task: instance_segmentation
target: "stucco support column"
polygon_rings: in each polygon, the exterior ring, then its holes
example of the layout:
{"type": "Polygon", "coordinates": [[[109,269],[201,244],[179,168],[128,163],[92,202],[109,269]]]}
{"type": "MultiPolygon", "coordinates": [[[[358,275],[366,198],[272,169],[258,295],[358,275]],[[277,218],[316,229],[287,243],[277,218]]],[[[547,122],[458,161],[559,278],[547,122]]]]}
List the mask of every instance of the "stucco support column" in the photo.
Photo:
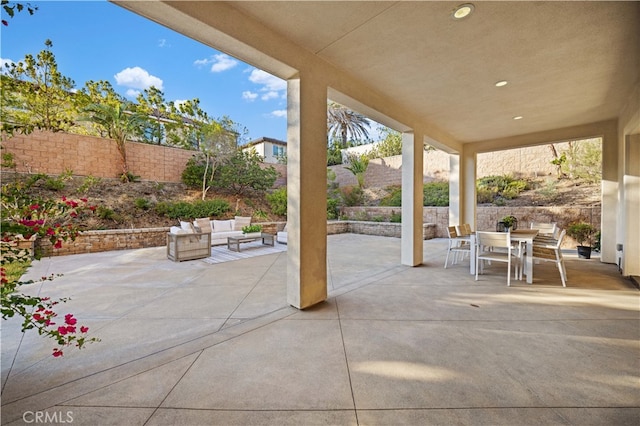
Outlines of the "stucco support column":
{"type": "Polygon", "coordinates": [[[448,222],[449,226],[459,225],[461,223],[462,213],[462,198],[461,194],[463,190],[462,186],[460,158],[460,154],[449,154],[449,209],[448,222]]]}
{"type": "Polygon", "coordinates": [[[403,133],[402,138],[402,211],[401,246],[401,261],[402,265],[414,266],[421,265],[423,261],[423,136],[418,133],[403,133]]]}
{"type": "Polygon", "coordinates": [[[460,154],[451,154],[449,157],[450,170],[449,175],[449,225],[451,226],[469,223],[474,231],[476,228],[476,187],[475,183],[476,179],[476,166],[477,156],[475,152],[464,151],[460,154]]]}
{"type": "Polygon", "coordinates": [[[287,106],[287,196],[288,200],[287,217],[288,244],[287,281],[287,303],[299,309],[304,309],[327,299],[327,273],[326,262],[327,254],[326,181],[326,159],[327,85],[306,74],[303,78],[288,79],[287,106]]]}
{"type": "Polygon", "coordinates": [[[635,275],[640,277],[640,222],[638,219],[640,216],[640,159],[640,134],[630,135],[625,137],[625,159],[623,183],[624,187],[624,227],[625,231],[623,235],[623,263],[621,266],[625,276],[635,275]]]}

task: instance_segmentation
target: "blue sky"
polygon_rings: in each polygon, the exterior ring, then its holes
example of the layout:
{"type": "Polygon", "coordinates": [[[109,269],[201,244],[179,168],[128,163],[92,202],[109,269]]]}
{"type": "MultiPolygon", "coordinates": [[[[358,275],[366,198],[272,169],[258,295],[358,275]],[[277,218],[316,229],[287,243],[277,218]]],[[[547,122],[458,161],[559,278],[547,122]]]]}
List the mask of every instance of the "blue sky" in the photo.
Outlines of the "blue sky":
{"type": "Polygon", "coordinates": [[[134,101],[137,93],[153,85],[164,91],[166,101],[173,101],[200,98],[202,109],[215,118],[226,115],[249,130],[248,140],[265,136],[286,141],[286,82],[267,73],[172,31],[106,1],[28,1],[39,9],[31,16],[25,12],[17,13],[13,19],[8,19],[3,10],[2,19],[8,20],[9,25],[0,29],[1,42],[0,57],[2,61],[22,61],[26,54],[36,55],[45,48],[45,39],[51,39],[59,71],[64,75],[74,80],[76,88],[81,88],[89,80],[108,80],[117,92],[134,101]]]}

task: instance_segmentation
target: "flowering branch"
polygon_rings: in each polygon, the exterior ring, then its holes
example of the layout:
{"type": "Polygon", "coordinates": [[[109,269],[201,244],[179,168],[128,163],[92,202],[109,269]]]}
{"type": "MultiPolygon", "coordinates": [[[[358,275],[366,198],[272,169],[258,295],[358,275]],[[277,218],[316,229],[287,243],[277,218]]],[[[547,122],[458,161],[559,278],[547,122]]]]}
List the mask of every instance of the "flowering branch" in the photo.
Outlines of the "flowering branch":
{"type": "MultiPolygon", "coordinates": [[[[3,209],[2,228],[2,237],[0,241],[0,257],[1,263],[0,272],[1,308],[2,318],[6,319],[18,315],[23,318],[22,331],[34,329],[41,335],[54,339],[58,346],[53,349],[52,356],[57,357],[63,356],[63,348],[73,346],[80,349],[87,343],[98,342],[99,338],[87,338],[88,327],[77,324],[77,320],[71,313],[64,315],[64,321],[58,322],[59,317],[53,308],[61,302],[67,302],[66,297],[53,302],[50,298],[25,295],[18,291],[21,286],[35,283],[36,281],[20,281],[15,278],[9,278],[5,266],[15,262],[29,262],[32,254],[27,250],[18,248],[16,241],[24,238],[32,239],[36,236],[49,239],[55,249],[61,248],[63,242],[74,240],[80,231],[74,221],[88,212],[94,211],[95,207],[87,205],[87,199],[73,200],[63,197],[59,200],[33,200],[29,198],[20,183],[3,185],[0,203],[3,209]]],[[[52,275],[48,277],[42,277],[39,282],[51,281],[56,277],[52,275]]]]}

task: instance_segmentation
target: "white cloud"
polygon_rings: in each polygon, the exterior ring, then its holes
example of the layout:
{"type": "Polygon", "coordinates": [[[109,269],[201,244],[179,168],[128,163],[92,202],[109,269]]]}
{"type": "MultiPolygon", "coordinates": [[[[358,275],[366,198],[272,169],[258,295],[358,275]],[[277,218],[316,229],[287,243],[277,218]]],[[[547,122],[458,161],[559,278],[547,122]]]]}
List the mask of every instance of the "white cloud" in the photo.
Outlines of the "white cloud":
{"type": "Polygon", "coordinates": [[[274,76],[264,71],[256,69],[252,69],[249,79],[253,83],[263,85],[263,91],[274,91],[278,92],[281,91],[286,90],[287,86],[285,81],[274,76]]]}
{"type": "Polygon", "coordinates": [[[163,90],[163,81],[159,78],[149,74],[147,71],[139,67],[135,67],[131,68],[127,68],[114,75],[117,84],[133,89],[143,90],[153,86],[160,90],[163,90]]]}
{"type": "Polygon", "coordinates": [[[171,46],[166,39],[163,38],[158,40],[158,47],[162,48],[167,47],[171,47],[171,46]]]}
{"type": "Polygon", "coordinates": [[[261,99],[265,101],[269,100],[270,99],[278,98],[279,97],[279,93],[275,91],[269,91],[261,96],[261,99]]]}
{"type": "Polygon", "coordinates": [[[0,72],[3,74],[7,74],[8,70],[11,66],[11,65],[15,63],[15,62],[10,59],[2,58],[0,58],[0,68],[1,66],[0,72]]]}
{"type": "Polygon", "coordinates": [[[129,89],[125,92],[127,97],[132,98],[137,98],[137,97],[141,92],[141,91],[133,89],[129,89]]]}
{"type": "Polygon", "coordinates": [[[242,98],[246,100],[251,102],[255,100],[259,95],[256,93],[249,91],[245,91],[243,92],[242,93],[242,98]]]}
{"type": "Polygon", "coordinates": [[[272,111],[269,115],[272,117],[281,118],[286,118],[287,116],[287,110],[285,109],[283,110],[276,110],[272,111]]]}
{"type": "Polygon", "coordinates": [[[194,65],[198,67],[206,66],[210,65],[210,71],[216,73],[225,71],[234,67],[238,64],[238,61],[231,57],[225,54],[217,54],[207,59],[199,59],[194,61],[194,65]]]}
{"type": "Polygon", "coordinates": [[[187,103],[189,101],[187,100],[175,100],[174,103],[174,105],[178,108],[183,104],[187,103]]]}

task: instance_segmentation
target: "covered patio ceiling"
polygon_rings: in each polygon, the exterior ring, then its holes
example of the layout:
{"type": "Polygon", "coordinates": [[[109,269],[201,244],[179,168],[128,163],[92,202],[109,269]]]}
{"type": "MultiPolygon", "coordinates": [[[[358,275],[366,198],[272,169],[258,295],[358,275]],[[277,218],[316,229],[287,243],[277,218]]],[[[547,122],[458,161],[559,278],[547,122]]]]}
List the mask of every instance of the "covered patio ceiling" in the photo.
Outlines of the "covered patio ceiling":
{"type": "MultiPolygon", "coordinates": [[[[517,136],[615,119],[623,107],[637,80],[640,67],[640,2],[601,2],[585,1],[539,2],[535,1],[497,2],[476,1],[471,16],[458,20],[451,18],[454,8],[464,2],[398,1],[331,1],[115,2],[285,79],[289,70],[276,64],[254,63],[250,49],[262,50],[271,41],[255,38],[248,49],[232,49],[224,36],[225,28],[213,34],[210,25],[221,22],[222,11],[228,18],[229,29],[242,18],[244,28],[264,28],[335,67],[416,115],[453,141],[464,144],[517,136]],[[506,80],[507,86],[496,87],[495,82],[506,80]]],[[[271,52],[279,48],[270,45],[271,52]]]]}

